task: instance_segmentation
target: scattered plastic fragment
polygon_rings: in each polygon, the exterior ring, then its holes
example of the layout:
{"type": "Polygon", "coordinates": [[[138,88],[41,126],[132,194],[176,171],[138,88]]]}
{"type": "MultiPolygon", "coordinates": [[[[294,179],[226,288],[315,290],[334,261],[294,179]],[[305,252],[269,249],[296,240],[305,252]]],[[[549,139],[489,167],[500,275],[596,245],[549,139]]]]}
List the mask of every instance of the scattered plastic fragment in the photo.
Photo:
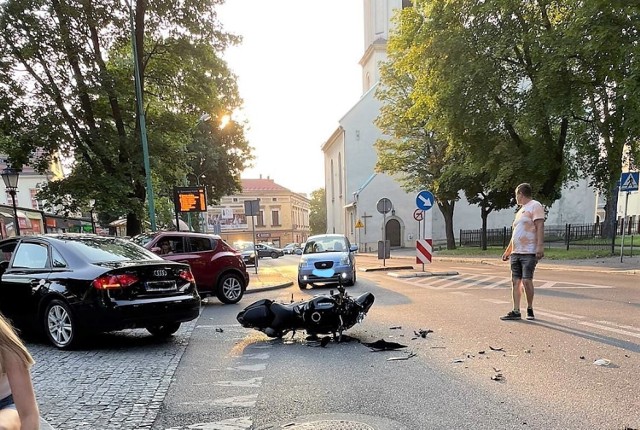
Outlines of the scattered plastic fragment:
{"type": "Polygon", "coordinates": [[[217,327],[216,329],[215,327],[215,331],[221,333],[224,331],[222,328],[217,327]]]}
{"type": "Polygon", "coordinates": [[[501,371],[501,369],[494,367],[493,366],[493,370],[497,373],[500,373],[501,371]]]}
{"type": "Polygon", "coordinates": [[[490,346],[490,349],[493,351],[504,351],[503,347],[494,347],[490,346]]]}
{"type": "Polygon", "coordinates": [[[402,329],[402,326],[394,326],[389,328],[392,330],[401,329],[402,329]]]}
{"type": "Polygon", "coordinates": [[[419,336],[423,338],[426,338],[429,333],[433,333],[433,330],[428,329],[426,330],[420,329],[417,331],[418,332],[414,331],[414,335],[417,336],[419,336]]]}
{"type": "Polygon", "coordinates": [[[461,363],[465,361],[463,358],[456,358],[458,359],[454,359],[453,362],[454,363],[461,363]]]}
{"type": "Polygon", "coordinates": [[[585,356],[580,356],[580,359],[584,360],[585,358],[585,356]]]}
{"type": "Polygon", "coordinates": [[[503,374],[501,373],[497,373],[491,377],[491,380],[498,381],[502,381],[504,378],[503,374]]]}
{"type": "Polygon", "coordinates": [[[416,356],[417,354],[413,352],[412,352],[407,355],[408,356],[400,357],[393,357],[387,358],[387,361],[393,361],[404,360],[408,360],[408,359],[416,356]]]}
{"type": "Polygon", "coordinates": [[[611,364],[611,360],[602,358],[603,359],[598,359],[593,362],[594,365],[603,366],[608,366],[611,364]]]}
{"type": "Polygon", "coordinates": [[[525,353],[531,353],[531,350],[529,349],[524,350],[525,353]]]}
{"type": "Polygon", "coordinates": [[[407,347],[406,346],[398,343],[392,342],[388,342],[382,339],[372,343],[361,343],[370,348],[374,352],[389,350],[393,350],[407,347]]]}
{"type": "Polygon", "coordinates": [[[478,354],[485,354],[485,351],[483,350],[481,351],[479,351],[478,354]]]}

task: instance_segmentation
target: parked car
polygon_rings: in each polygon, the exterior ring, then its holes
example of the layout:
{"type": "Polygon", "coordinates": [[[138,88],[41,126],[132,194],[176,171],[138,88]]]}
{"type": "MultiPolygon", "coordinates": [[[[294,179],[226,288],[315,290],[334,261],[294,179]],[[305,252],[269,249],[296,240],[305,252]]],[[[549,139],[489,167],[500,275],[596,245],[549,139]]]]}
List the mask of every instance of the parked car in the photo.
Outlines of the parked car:
{"type": "Polygon", "coordinates": [[[249,283],[249,275],[244,261],[239,252],[217,235],[189,232],[164,231],[139,235],[134,238],[136,242],[167,260],[188,263],[195,278],[198,291],[201,297],[215,296],[222,302],[226,304],[234,304],[241,300],[249,283]]]}
{"type": "Polygon", "coordinates": [[[309,237],[304,247],[300,260],[298,270],[298,286],[303,290],[307,285],[343,282],[347,286],[353,286],[356,281],[356,264],[354,252],[359,248],[355,245],[351,245],[347,237],[339,234],[323,234],[309,237]],[[332,277],[319,277],[314,274],[315,269],[333,269],[334,273],[332,277]]]}
{"type": "Polygon", "coordinates": [[[295,254],[300,255],[302,254],[302,249],[299,243],[289,243],[282,248],[284,254],[289,255],[295,254]]]}
{"type": "Polygon", "coordinates": [[[86,335],[92,332],[104,332],[132,328],[146,328],[152,335],[164,337],[175,333],[183,322],[192,320],[199,316],[201,302],[192,273],[188,265],[164,260],[140,246],[128,240],[84,234],[49,234],[17,237],[0,240],[0,311],[18,327],[26,331],[44,333],[51,343],[61,349],[73,347],[86,335]]]}
{"type": "Polygon", "coordinates": [[[234,243],[233,247],[239,252],[243,259],[246,265],[255,265],[256,258],[256,254],[253,243],[249,242],[237,242],[239,243],[234,243]]]}
{"type": "Polygon", "coordinates": [[[265,244],[260,243],[255,245],[256,250],[259,258],[268,257],[275,259],[285,255],[282,249],[278,248],[265,244]]]}

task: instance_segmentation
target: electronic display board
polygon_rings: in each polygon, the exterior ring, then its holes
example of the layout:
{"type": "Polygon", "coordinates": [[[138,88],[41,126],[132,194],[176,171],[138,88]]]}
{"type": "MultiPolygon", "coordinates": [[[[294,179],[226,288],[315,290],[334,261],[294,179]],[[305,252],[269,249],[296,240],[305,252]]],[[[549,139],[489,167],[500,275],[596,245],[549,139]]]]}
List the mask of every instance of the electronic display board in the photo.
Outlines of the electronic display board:
{"type": "Polygon", "coordinates": [[[205,187],[176,187],[175,190],[174,202],[177,212],[207,212],[206,191],[205,187]]]}

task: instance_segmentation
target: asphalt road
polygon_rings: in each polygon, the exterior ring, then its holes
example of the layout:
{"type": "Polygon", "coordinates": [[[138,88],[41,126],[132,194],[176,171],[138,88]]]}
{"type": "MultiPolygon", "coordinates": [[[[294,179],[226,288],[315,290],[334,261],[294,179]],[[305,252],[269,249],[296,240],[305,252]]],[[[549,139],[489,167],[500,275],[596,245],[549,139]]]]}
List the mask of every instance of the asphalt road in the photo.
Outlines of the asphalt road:
{"type": "MultiPolygon", "coordinates": [[[[268,298],[284,301],[304,299],[325,289],[300,291],[296,286],[249,296],[231,307],[212,301],[204,306],[152,428],[157,429],[292,429],[331,428],[416,429],[449,428],[611,429],[640,428],[640,381],[640,311],[638,275],[540,270],[536,271],[536,321],[500,321],[498,317],[511,309],[508,268],[460,263],[439,263],[429,269],[459,272],[456,276],[404,278],[385,272],[359,272],[357,285],[347,291],[353,294],[370,290],[377,298],[366,320],[347,333],[363,343],[383,339],[408,345],[399,351],[373,352],[358,342],[335,344],[320,348],[306,342],[302,333],[284,341],[272,340],[258,332],[240,327],[235,320],[236,313],[255,299],[268,298]],[[433,330],[425,338],[414,335],[421,330],[433,330]],[[608,367],[593,364],[600,359],[610,360],[608,367]]],[[[296,256],[288,256],[275,260],[263,259],[259,262],[295,276],[296,256]]]]}

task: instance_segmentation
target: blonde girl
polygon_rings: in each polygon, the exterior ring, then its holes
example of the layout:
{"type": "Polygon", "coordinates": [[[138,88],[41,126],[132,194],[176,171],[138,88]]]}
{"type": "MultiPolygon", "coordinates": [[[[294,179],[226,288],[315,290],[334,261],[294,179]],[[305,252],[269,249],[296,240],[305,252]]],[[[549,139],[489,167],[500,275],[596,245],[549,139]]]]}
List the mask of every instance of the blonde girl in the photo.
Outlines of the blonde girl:
{"type": "Polygon", "coordinates": [[[13,430],[39,430],[39,413],[30,373],[30,366],[35,362],[11,326],[4,317],[0,314],[0,429],[13,430]]]}

